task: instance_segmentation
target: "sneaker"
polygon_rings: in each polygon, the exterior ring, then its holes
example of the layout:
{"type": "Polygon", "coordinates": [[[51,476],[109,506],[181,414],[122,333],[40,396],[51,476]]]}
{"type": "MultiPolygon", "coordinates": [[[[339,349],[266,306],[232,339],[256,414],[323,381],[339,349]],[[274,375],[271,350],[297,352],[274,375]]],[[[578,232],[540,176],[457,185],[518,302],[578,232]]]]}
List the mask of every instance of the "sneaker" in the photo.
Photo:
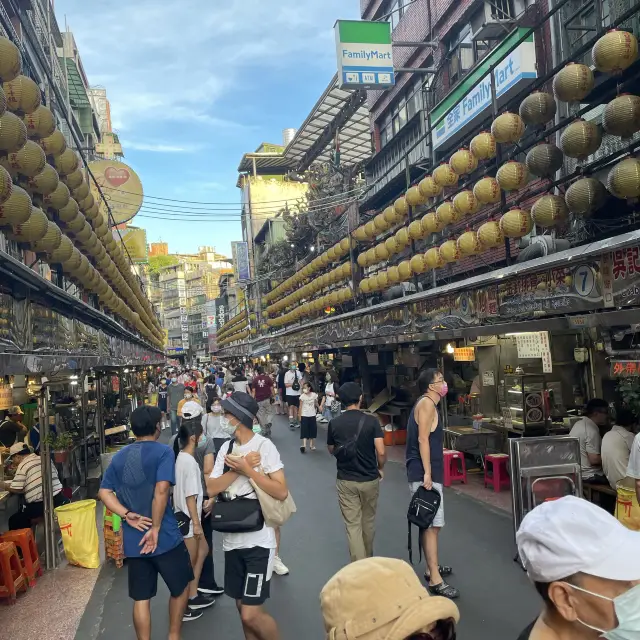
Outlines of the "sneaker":
{"type": "Polygon", "coordinates": [[[317,414],[316,418],[317,422],[322,423],[326,423],[328,422],[326,418],[323,414],[317,414]]]}
{"type": "Polygon", "coordinates": [[[199,592],[205,595],[220,595],[224,594],[224,588],[219,586],[215,582],[212,586],[198,587],[198,592],[199,592]]]}
{"type": "Polygon", "coordinates": [[[436,585],[428,585],[428,590],[431,595],[436,596],[442,596],[450,599],[454,599],[458,598],[460,594],[458,589],[450,585],[444,581],[436,585]]]}
{"type": "Polygon", "coordinates": [[[183,615],[183,622],[193,621],[198,619],[203,616],[203,611],[199,610],[194,610],[188,607],[183,615]]]}
{"type": "Polygon", "coordinates": [[[215,599],[201,594],[198,594],[195,598],[189,599],[188,604],[188,608],[194,610],[204,609],[214,605],[215,603],[215,599]]]}
{"type": "Polygon", "coordinates": [[[289,574],[289,570],[287,566],[283,563],[279,556],[275,556],[273,566],[274,571],[277,575],[282,576],[289,574]]]}

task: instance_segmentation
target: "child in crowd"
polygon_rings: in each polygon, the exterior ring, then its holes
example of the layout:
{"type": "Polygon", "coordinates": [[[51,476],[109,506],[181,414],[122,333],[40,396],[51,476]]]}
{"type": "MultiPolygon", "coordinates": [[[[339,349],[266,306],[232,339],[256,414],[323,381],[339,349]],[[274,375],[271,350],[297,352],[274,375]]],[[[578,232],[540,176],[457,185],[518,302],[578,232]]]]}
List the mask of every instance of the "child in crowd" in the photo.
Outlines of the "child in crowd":
{"type": "Polygon", "coordinates": [[[300,432],[301,444],[300,449],[301,453],[306,453],[307,439],[309,442],[309,446],[311,450],[315,450],[315,440],[317,437],[317,427],[316,416],[318,408],[318,394],[313,391],[310,383],[305,382],[302,387],[302,393],[300,396],[300,412],[301,428],[300,432]]]}

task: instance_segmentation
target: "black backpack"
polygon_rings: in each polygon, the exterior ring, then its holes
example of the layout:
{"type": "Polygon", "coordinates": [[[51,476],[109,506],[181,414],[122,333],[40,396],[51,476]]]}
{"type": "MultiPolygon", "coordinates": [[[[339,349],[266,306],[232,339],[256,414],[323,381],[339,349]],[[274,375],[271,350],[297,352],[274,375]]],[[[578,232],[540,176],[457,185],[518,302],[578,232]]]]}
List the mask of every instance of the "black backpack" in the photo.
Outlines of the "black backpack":
{"type": "MultiPolygon", "coordinates": [[[[408,547],[410,562],[413,563],[412,550],[411,527],[413,524],[419,528],[420,534],[431,526],[440,506],[441,500],[441,496],[439,492],[434,489],[427,490],[424,486],[420,486],[411,499],[407,515],[408,525],[408,547]]],[[[421,534],[419,537],[419,558],[421,561],[422,555],[421,534]]]]}

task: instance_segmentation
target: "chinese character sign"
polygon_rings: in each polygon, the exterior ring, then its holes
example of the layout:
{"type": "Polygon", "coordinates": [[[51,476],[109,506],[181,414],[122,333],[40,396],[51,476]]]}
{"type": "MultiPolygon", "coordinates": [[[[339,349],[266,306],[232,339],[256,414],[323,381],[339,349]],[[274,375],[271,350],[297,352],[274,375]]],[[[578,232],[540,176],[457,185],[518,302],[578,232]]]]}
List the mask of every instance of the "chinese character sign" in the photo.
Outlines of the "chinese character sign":
{"type": "Polygon", "coordinates": [[[455,348],[453,353],[454,361],[469,362],[475,362],[475,347],[462,347],[460,348],[455,348]]]}
{"type": "Polygon", "coordinates": [[[232,242],[232,258],[234,266],[234,275],[238,281],[244,281],[249,280],[250,276],[249,258],[248,251],[248,242],[232,242]]]}
{"type": "Polygon", "coordinates": [[[630,361],[616,360],[611,360],[611,377],[621,378],[622,377],[631,377],[640,376],[640,361],[634,360],[630,361]]]}

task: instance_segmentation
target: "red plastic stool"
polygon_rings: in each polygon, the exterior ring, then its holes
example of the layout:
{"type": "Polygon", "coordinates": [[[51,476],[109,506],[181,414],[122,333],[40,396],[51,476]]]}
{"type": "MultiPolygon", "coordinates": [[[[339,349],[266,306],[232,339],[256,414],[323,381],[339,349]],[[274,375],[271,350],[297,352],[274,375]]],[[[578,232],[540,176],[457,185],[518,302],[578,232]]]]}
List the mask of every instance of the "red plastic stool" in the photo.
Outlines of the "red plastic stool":
{"type": "Polygon", "coordinates": [[[451,486],[452,481],[460,481],[466,484],[467,480],[466,466],[464,459],[464,454],[456,450],[444,449],[444,486],[447,487],[451,486]]]}
{"type": "Polygon", "coordinates": [[[8,532],[0,536],[0,542],[13,542],[21,552],[24,568],[24,572],[30,587],[36,586],[36,576],[42,576],[43,572],[41,566],[37,546],[35,542],[34,535],[31,529],[22,529],[8,532]]]}
{"type": "Polygon", "coordinates": [[[489,483],[493,483],[494,492],[500,492],[502,486],[510,486],[510,481],[508,471],[509,456],[506,454],[498,453],[496,454],[486,454],[485,459],[484,486],[487,487],[489,483]],[[491,464],[491,469],[488,468],[491,464]]]}
{"type": "Polygon", "coordinates": [[[18,591],[22,590],[27,591],[27,582],[23,572],[23,567],[18,554],[15,544],[11,542],[2,542],[0,545],[0,598],[8,598],[11,604],[15,604],[18,591]]]}

